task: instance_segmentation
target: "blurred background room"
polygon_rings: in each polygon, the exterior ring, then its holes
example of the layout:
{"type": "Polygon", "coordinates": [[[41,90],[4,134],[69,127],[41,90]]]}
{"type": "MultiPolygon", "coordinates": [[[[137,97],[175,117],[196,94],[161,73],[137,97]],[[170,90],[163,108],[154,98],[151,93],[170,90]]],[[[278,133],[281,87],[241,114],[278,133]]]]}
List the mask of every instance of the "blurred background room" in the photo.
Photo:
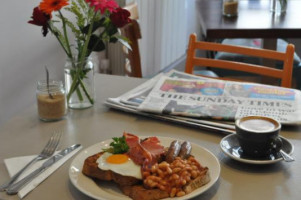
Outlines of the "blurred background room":
{"type": "MultiPolygon", "coordinates": [[[[45,67],[46,65],[50,73],[50,78],[64,80],[64,75],[63,68],[66,61],[66,56],[59,44],[54,36],[50,34],[45,37],[42,36],[40,28],[34,27],[27,23],[32,15],[32,8],[39,4],[40,0],[33,0],[29,1],[19,0],[11,1],[5,0],[0,8],[1,31],[0,44],[1,51],[0,58],[0,106],[1,110],[0,115],[0,125],[8,120],[17,113],[24,110],[36,100],[35,93],[37,81],[45,78],[45,67]]],[[[151,77],[162,71],[166,71],[173,69],[184,70],[185,66],[186,50],[190,33],[196,33],[201,38],[201,29],[196,2],[198,0],[118,0],[119,5],[123,7],[136,1],[138,6],[138,12],[142,38],[139,41],[141,60],[142,77],[147,78],[151,77]]],[[[124,76],[124,56],[120,44],[110,44],[110,47],[104,52],[93,55],[99,60],[99,68],[95,69],[96,73],[102,72],[117,75],[124,76]],[[109,62],[102,61],[107,59],[109,62]]],[[[301,43],[299,39],[295,39],[285,38],[290,42],[295,44],[297,54],[301,55],[301,43]]],[[[223,1],[221,0],[211,0],[214,1],[223,1]]]]}

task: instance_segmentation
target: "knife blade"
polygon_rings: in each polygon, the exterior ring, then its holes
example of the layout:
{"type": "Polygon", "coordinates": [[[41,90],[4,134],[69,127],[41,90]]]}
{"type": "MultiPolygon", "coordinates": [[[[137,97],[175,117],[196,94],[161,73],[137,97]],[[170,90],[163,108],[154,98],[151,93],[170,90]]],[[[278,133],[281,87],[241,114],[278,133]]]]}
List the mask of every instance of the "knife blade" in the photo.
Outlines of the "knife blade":
{"type": "Polygon", "coordinates": [[[57,154],[53,156],[44,162],[41,167],[37,169],[19,181],[12,185],[6,190],[7,194],[12,195],[17,194],[20,189],[21,189],[28,183],[32,180],[38,175],[44,171],[62,158],[74,150],[81,146],[80,144],[75,144],[63,150],[62,150],[57,154]]]}

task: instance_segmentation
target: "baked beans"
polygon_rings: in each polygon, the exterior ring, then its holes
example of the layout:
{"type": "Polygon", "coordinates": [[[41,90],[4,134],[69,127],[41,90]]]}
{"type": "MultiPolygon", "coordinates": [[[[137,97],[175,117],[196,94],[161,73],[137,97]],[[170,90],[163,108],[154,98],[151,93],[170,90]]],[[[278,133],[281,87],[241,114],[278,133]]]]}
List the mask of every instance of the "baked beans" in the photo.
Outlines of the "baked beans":
{"type": "Polygon", "coordinates": [[[168,163],[164,161],[158,164],[158,163],[154,164],[149,172],[143,172],[144,178],[144,184],[146,188],[159,188],[160,190],[167,191],[170,197],[178,197],[182,196],[186,194],[184,190],[183,191],[183,186],[187,185],[201,174],[203,168],[194,157],[190,156],[186,161],[177,156],[172,163],[168,163]]]}

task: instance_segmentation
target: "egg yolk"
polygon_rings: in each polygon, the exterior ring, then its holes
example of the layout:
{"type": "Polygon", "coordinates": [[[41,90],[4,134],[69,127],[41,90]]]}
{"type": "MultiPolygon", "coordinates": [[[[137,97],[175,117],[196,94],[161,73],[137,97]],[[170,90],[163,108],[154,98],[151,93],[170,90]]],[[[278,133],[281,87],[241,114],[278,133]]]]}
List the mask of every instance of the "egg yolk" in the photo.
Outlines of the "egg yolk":
{"type": "Polygon", "coordinates": [[[114,164],[121,164],[127,162],[129,158],[127,155],[123,154],[115,154],[110,156],[105,160],[109,163],[114,164]]]}

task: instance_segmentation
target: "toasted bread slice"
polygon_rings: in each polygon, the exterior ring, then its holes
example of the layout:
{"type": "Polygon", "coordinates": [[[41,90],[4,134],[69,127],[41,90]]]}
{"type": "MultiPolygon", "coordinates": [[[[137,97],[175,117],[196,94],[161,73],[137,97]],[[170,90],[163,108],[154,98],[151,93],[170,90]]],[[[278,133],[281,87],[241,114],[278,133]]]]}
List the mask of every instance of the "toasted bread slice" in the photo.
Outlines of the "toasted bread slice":
{"type": "Polygon", "coordinates": [[[112,181],[113,181],[117,183],[122,186],[129,186],[137,184],[142,180],[137,179],[133,177],[128,176],[124,176],[116,173],[110,170],[102,170],[98,168],[98,163],[96,162],[97,160],[104,152],[99,152],[101,153],[98,153],[88,157],[84,162],[82,173],[89,177],[94,178],[99,180],[112,181]]]}
{"type": "MultiPolygon", "coordinates": [[[[169,193],[167,191],[163,191],[159,189],[147,189],[145,188],[141,185],[134,185],[132,186],[120,186],[120,188],[124,194],[130,197],[134,200],[158,200],[169,197],[169,193]]],[[[200,176],[199,176],[188,184],[183,188],[186,194],[190,193],[195,190],[206,184],[210,181],[210,177],[209,172],[207,167],[200,176]]]]}
{"type": "Polygon", "coordinates": [[[170,197],[169,196],[169,194],[167,191],[163,191],[159,189],[147,189],[145,188],[141,185],[135,185],[133,186],[121,186],[120,188],[124,194],[128,196],[134,200],[157,200],[170,197]]]}
{"type": "Polygon", "coordinates": [[[208,183],[211,179],[210,177],[208,168],[204,168],[206,169],[203,172],[202,170],[202,174],[188,184],[183,187],[185,188],[183,188],[186,194],[190,193],[196,189],[199,188],[204,185],[208,183]]]}

